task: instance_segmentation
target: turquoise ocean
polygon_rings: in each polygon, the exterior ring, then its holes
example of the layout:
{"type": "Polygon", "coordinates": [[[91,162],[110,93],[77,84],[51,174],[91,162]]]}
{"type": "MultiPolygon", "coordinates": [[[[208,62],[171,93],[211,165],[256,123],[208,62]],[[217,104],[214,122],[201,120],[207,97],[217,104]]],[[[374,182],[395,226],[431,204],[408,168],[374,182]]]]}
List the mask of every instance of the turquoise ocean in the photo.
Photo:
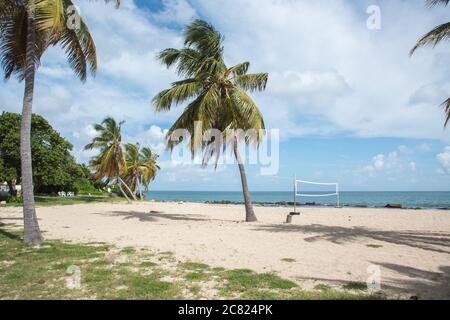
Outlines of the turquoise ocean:
{"type": "MultiPolygon", "coordinates": [[[[378,191],[376,192],[340,192],[340,199],[341,205],[355,207],[383,207],[389,204],[400,204],[404,207],[411,208],[421,208],[450,209],[450,191],[430,192],[389,191],[383,192],[378,191]]],[[[201,203],[208,202],[241,203],[243,200],[242,192],[238,191],[149,191],[146,198],[161,201],[176,201],[197,202],[201,203]]],[[[293,203],[293,192],[251,192],[251,196],[254,203],[267,206],[274,205],[288,205],[293,203]]],[[[318,206],[331,206],[336,204],[336,196],[332,197],[322,197],[318,198],[304,197],[298,197],[297,202],[318,206]]],[[[318,194],[315,192],[309,192],[312,194],[318,194]]]]}

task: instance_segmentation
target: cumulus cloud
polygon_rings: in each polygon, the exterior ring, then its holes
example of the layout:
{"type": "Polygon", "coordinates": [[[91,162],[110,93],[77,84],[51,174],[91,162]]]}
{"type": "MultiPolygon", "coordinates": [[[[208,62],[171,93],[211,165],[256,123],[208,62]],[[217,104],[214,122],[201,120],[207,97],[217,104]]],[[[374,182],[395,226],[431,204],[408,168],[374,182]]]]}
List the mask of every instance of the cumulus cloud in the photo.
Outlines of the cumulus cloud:
{"type": "Polygon", "coordinates": [[[436,156],[436,157],[442,168],[447,174],[450,174],[450,146],[446,146],[443,151],[436,156]]]}
{"type": "Polygon", "coordinates": [[[178,24],[184,24],[190,22],[196,15],[196,10],[185,0],[162,0],[162,2],[164,9],[159,12],[152,14],[153,18],[160,22],[166,23],[171,22],[178,24]]]}
{"type": "Polygon", "coordinates": [[[372,177],[378,173],[387,174],[391,178],[395,178],[397,175],[406,171],[411,172],[416,172],[416,163],[417,162],[400,157],[397,151],[393,151],[386,154],[378,154],[372,158],[372,163],[363,167],[360,171],[372,177]]]}

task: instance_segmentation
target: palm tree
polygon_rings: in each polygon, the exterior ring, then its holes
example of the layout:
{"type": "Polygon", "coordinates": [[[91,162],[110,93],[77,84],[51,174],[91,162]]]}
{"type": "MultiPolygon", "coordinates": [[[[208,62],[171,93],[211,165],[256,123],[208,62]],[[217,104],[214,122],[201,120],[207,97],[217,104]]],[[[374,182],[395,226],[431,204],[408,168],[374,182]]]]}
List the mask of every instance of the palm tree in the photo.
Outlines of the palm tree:
{"type": "Polygon", "coordinates": [[[150,182],[154,180],[156,176],[157,172],[160,168],[158,164],[157,163],[157,159],[159,158],[159,154],[153,153],[151,149],[147,147],[144,147],[141,151],[141,156],[144,167],[142,171],[142,184],[146,193],[149,189],[150,182]]]}
{"type": "Polygon", "coordinates": [[[106,117],[101,124],[95,124],[94,128],[97,132],[97,136],[93,138],[92,142],[85,146],[85,150],[99,149],[99,154],[93,157],[89,165],[93,169],[95,170],[94,177],[96,179],[106,179],[107,183],[112,181],[116,182],[121,192],[130,204],[130,200],[124,191],[122,185],[126,188],[135,201],[136,199],[134,194],[122,179],[121,176],[125,174],[127,170],[125,155],[122,148],[121,126],[124,122],[117,123],[112,117],[106,117]]]}
{"type": "Polygon", "coordinates": [[[159,170],[159,167],[156,162],[158,155],[152,153],[151,148],[146,148],[140,149],[140,145],[138,144],[125,144],[126,156],[126,173],[123,180],[128,184],[135,194],[139,193],[140,199],[143,200],[142,190],[141,187],[145,187],[145,191],[148,191],[148,187],[151,181],[155,178],[157,170],[159,170]]]}
{"type": "MultiPolygon", "coordinates": [[[[221,144],[231,146],[239,166],[245,204],[247,222],[257,221],[250,197],[245,171],[238,148],[238,142],[252,143],[258,145],[262,136],[262,131],[265,127],[262,115],[255,103],[245,91],[263,91],[267,85],[268,73],[247,74],[250,62],[240,63],[230,68],[225,65],[223,54],[223,39],[220,33],[210,24],[201,20],[196,20],[186,27],[184,34],[184,47],[180,49],[167,49],[158,54],[158,59],[167,67],[176,66],[177,75],[185,79],[172,83],[171,88],[159,92],[153,99],[154,108],[157,112],[170,110],[174,106],[184,102],[188,102],[187,106],[169,130],[167,135],[168,141],[168,148],[172,150],[180,141],[173,141],[169,138],[176,129],[187,129],[191,136],[189,144],[192,155],[198,151],[206,151],[204,155],[204,165],[211,159],[211,147],[213,143],[199,143],[194,141],[195,126],[194,122],[202,121],[202,134],[211,129],[217,129],[226,132],[238,129],[246,130],[255,129],[257,133],[256,139],[243,139],[238,134],[228,141],[222,139],[221,144]]],[[[216,165],[220,151],[216,149],[216,165]]]]}
{"type": "MultiPolygon", "coordinates": [[[[421,38],[413,48],[410,53],[412,56],[416,50],[421,47],[425,46],[430,45],[434,47],[438,44],[443,40],[448,40],[450,37],[450,22],[447,22],[436,27],[421,38]]],[[[450,0],[426,0],[427,6],[433,7],[439,5],[447,6],[450,2],[450,0]]],[[[443,102],[442,106],[444,107],[446,115],[446,120],[444,126],[445,128],[450,120],[450,98],[443,102]]]]}
{"type": "MultiPolygon", "coordinates": [[[[3,0],[0,4],[0,58],[4,73],[5,79],[9,79],[12,75],[25,82],[22,116],[20,153],[21,151],[21,178],[23,201],[24,227],[24,242],[33,245],[38,245],[42,243],[43,239],[38,223],[34,203],[30,137],[32,108],[34,89],[35,74],[42,56],[46,49],[50,46],[60,45],[66,52],[70,66],[82,81],[86,80],[88,69],[94,74],[97,66],[95,45],[87,27],[80,16],[79,28],[68,28],[65,10],[74,5],[71,0],[3,0]]],[[[121,1],[117,0],[115,4],[119,5],[121,1]]]]}

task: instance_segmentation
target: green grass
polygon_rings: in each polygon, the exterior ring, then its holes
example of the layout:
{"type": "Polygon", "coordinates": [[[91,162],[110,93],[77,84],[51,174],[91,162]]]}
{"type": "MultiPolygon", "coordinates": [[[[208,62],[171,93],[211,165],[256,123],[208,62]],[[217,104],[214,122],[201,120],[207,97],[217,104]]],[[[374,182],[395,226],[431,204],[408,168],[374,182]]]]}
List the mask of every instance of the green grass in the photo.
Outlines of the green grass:
{"type": "Polygon", "coordinates": [[[319,284],[314,287],[315,290],[324,291],[328,291],[332,289],[332,287],[326,284],[319,284]]]}
{"type": "Polygon", "coordinates": [[[206,280],[208,279],[208,275],[202,272],[191,272],[184,275],[185,279],[189,281],[199,281],[206,280]]]}
{"type": "Polygon", "coordinates": [[[145,250],[136,250],[130,246],[121,250],[108,245],[99,243],[83,244],[76,244],[59,241],[46,241],[42,247],[30,247],[23,244],[20,232],[13,225],[0,225],[0,299],[199,299],[203,298],[210,299],[226,298],[235,299],[366,299],[381,298],[362,292],[338,291],[331,289],[310,292],[304,291],[295,283],[271,273],[259,273],[246,269],[229,270],[219,267],[211,267],[207,264],[194,262],[177,262],[173,253],[156,253],[145,250]],[[66,288],[66,281],[71,275],[67,273],[69,266],[76,266],[80,268],[81,276],[81,289],[66,288]],[[160,260],[160,256],[172,258],[160,260]]]}
{"type": "MultiPolygon", "coordinates": [[[[123,198],[114,198],[107,196],[94,196],[96,195],[90,196],[84,195],[72,197],[61,197],[53,196],[35,195],[36,206],[44,206],[67,205],[72,205],[77,204],[92,203],[103,202],[108,203],[123,202],[126,200],[123,198]]],[[[23,205],[20,203],[10,203],[1,206],[13,206],[15,207],[23,205]]]]}
{"type": "Polygon", "coordinates": [[[348,290],[352,290],[365,291],[369,290],[367,288],[367,284],[362,282],[351,282],[349,283],[344,285],[343,288],[343,289],[348,290]]]}
{"type": "Polygon", "coordinates": [[[192,270],[203,270],[211,268],[209,266],[209,265],[203,263],[187,262],[183,262],[185,263],[180,263],[178,266],[185,269],[192,270]]]}

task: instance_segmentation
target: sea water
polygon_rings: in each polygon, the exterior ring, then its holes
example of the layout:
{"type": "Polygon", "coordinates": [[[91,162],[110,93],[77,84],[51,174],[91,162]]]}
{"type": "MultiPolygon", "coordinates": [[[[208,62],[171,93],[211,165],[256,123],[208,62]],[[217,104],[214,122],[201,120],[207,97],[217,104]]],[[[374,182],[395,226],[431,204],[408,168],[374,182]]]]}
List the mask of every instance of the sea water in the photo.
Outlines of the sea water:
{"type": "MultiPolygon", "coordinates": [[[[341,205],[350,206],[384,207],[388,204],[400,204],[404,207],[413,208],[431,208],[450,209],[450,192],[424,192],[416,191],[412,192],[406,191],[390,191],[382,192],[379,191],[375,192],[340,192],[340,201],[341,205]]],[[[146,198],[161,201],[170,201],[207,202],[220,202],[243,203],[243,197],[242,192],[238,191],[149,191],[146,198]]],[[[252,201],[257,204],[268,205],[278,205],[289,202],[293,202],[293,192],[251,192],[252,201]]],[[[315,198],[307,197],[297,197],[297,202],[309,203],[313,202],[317,205],[336,205],[336,196],[315,198]]],[[[311,194],[319,194],[314,192],[308,192],[311,194]]]]}

